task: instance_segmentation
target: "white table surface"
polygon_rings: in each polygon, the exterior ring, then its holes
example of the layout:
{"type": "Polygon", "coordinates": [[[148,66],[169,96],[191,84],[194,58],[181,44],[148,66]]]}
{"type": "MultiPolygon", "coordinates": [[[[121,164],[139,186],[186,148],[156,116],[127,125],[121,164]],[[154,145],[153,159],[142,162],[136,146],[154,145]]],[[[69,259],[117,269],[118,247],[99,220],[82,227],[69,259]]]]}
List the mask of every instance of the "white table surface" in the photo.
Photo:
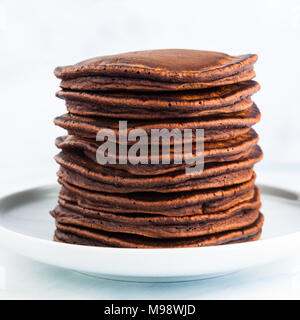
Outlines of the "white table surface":
{"type": "MultiPolygon", "coordinates": [[[[300,299],[300,255],[291,257],[285,260],[259,267],[246,270],[220,278],[192,282],[153,284],[120,282],[94,278],[32,261],[0,247],[0,299],[132,299],[259,299],[300,299]]],[[[259,182],[300,191],[300,167],[280,167],[266,168],[261,166],[257,169],[259,182]]],[[[35,168],[29,168],[23,175],[22,183],[17,182],[12,178],[5,179],[0,191],[2,195],[27,187],[35,186],[51,182],[49,178],[42,175],[34,175],[35,168]]]]}

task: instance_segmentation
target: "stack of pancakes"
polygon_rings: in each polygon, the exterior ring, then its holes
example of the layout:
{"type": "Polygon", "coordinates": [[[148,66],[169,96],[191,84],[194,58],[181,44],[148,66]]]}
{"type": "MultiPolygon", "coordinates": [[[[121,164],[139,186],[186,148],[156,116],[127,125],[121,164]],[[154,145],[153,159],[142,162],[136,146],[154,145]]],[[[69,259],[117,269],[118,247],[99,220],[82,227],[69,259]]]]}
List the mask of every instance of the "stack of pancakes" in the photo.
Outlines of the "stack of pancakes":
{"type": "MultiPolygon", "coordinates": [[[[262,152],[258,144],[258,135],[251,127],[260,120],[260,112],[250,97],[261,88],[258,83],[252,80],[255,76],[253,65],[257,59],[256,55],[231,56],[221,53],[205,51],[172,49],[135,52],[95,58],[74,65],[55,68],[55,75],[61,79],[61,89],[56,96],[65,100],[68,113],[56,118],[55,124],[67,130],[68,135],[56,139],[56,146],[62,150],[55,158],[59,165],[58,180],[61,185],[57,207],[50,212],[56,220],[55,240],[75,244],[100,246],[146,248],[185,247],[213,245],[255,240],[260,237],[264,217],[260,212],[260,191],[255,185],[254,164],[261,160],[262,152]],[[127,120],[127,134],[133,129],[144,129],[149,135],[152,129],[179,129],[182,133],[186,129],[204,129],[204,169],[188,175],[186,168],[192,165],[184,161],[180,164],[146,163],[131,164],[121,161],[123,154],[116,152],[117,163],[98,164],[96,154],[97,150],[102,143],[95,139],[99,130],[109,129],[115,132],[119,146],[119,120],[127,120]]],[[[192,134],[190,143],[196,144],[197,136],[192,134]]],[[[174,158],[176,148],[174,140],[171,149],[174,158]]],[[[128,141],[127,149],[135,142],[128,141]]]]}

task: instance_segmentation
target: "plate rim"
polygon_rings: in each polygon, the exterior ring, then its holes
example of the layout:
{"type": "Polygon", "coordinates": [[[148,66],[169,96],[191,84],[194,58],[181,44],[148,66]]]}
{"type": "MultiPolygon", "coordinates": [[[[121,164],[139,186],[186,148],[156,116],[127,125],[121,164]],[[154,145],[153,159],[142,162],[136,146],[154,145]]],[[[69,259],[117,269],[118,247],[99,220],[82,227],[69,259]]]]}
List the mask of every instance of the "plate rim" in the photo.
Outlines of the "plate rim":
{"type": "MultiPolygon", "coordinates": [[[[4,241],[0,245],[31,260],[66,269],[96,275],[102,278],[127,281],[148,282],[167,282],[186,281],[204,279],[227,274],[247,268],[273,262],[291,255],[295,250],[300,249],[300,230],[283,235],[256,241],[225,245],[201,247],[181,248],[123,248],[86,246],[56,242],[52,240],[44,239],[14,231],[0,224],[0,239],[4,241]],[[126,263],[119,263],[125,258],[126,263]],[[61,259],[62,255],[68,259],[61,259]],[[215,263],[221,259],[222,263],[215,263]],[[238,258],[242,255],[243,259],[238,258]]],[[[51,183],[21,190],[0,197],[0,214],[6,210],[1,206],[6,199],[26,193],[41,192],[46,190],[50,192],[58,190],[59,184],[51,183]]],[[[268,188],[266,194],[270,194],[270,190],[276,193],[281,190],[285,193],[290,191],[293,200],[283,197],[284,201],[300,204],[300,193],[269,185],[257,184],[263,189],[268,188]]],[[[35,201],[29,197],[29,201],[35,201]]],[[[22,203],[16,205],[22,206],[22,203]]]]}
{"type": "MultiPolygon", "coordinates": [[[[196,247],[184,248],[127,248],[105,247],[90,246],[73,244],[57,242],[52,240],[43,239],[14,231],[3,226],[0,221],[0,233],[6,233],[12,235],[12,236],[23,237],[42,243],[58,247],[59,246],[66,246],[69,248],[76,248],[80,247],[88,250],[97,251],[107,251],[109,250],[127,252],[148,252],[152,253],[165,252],[169,250],[173,252],[190,251],[195,251],[200,248],[205,250],[210,249],[210,251],[221,248],[226,251],[226,248],[239,247],[243,247],[256,246],[261,243],[268,244],[276,239],[279,240],[285,241],[290,238],[300,236],[300,231],[294,232],[288,234],[267,239],[260,239],[257,241],[245,242],[233,244],[226,244],[221,246],[217,245],[213,246],[196,247]]],[[[8,198],[20,195],[24,193],[40,192],[40,189],[53,189],[60,186],[56,183],[50,183],[48,184],[35,186],[6,194],[0,197],[0,215],[2,212],[1,205],[3,201],[7,200],[8,198]]],[[[267,189],[279,192],[289,193],[295,195],[297,199],[290,199],[282,197],[286,201],[300,204],[300,191],[297,191],[263,183],[258,183],[257,185],[261,190],[267,189]]],[[[271,194],[270,192],[266,192],[267,195],[276,196],[271,194]]]]}

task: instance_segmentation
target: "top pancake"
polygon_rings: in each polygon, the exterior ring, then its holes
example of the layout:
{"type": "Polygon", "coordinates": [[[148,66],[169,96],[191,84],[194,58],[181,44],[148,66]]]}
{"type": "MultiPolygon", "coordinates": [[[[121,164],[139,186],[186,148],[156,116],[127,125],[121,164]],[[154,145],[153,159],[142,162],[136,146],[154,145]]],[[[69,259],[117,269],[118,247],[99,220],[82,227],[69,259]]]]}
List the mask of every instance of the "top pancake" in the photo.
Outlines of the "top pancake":
{"type": "Polygon", "coordinates": [[[110,90],[159,91],[168,91],[185,90],[205,88],[234,83],[251,79],[256,76],[253,70],[253,65],[257,59],[257,55],[252,54],[233,56],[217,52],[197,50],[169,49],[159,50],[140,51],[100,57],[89,59],[76,64],[62,67],[57,67],[54,72],[56,76],[63,80],[60,87],[76,90],[110,90]]]}

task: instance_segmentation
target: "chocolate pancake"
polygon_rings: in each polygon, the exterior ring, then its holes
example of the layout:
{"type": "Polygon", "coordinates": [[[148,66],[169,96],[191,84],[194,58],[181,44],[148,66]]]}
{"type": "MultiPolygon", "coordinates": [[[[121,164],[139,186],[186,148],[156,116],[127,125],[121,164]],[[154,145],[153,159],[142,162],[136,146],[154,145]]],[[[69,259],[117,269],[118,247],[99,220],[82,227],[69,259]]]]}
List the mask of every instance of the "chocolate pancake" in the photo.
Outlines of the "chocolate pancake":
{"type": "Polygon", "coordinates": [[[252,104],[250,96],[259,90],[260,86],[257,82],[251,80],[227,86],[196,91],[173,92],[159,93],[145,93],[113,92],[109,93],[101,92],[94,93],[90,92],[72,91],[64,90],[57,92],[57,97],[65,99],[68,110],[72,113],[87,116],[89,115],[114,118],[143,119],[150,119],[169,118],[173,119],[187,117],[192,117],[237,112],[249,108],[252,104]]]}
{"type": "Polygon", "coordinates": [[[172,192],[196,190],[221,187],[229,185],[238,184],[250,180],[252,176],[252,169],[254,164],[262,159],[262,151],[257,145],[247,158],[234,162],[223,162],[205,164],[203,172],[194,172],[191,174],[186,173],[185,170],[177,171],[166,175],[148,176],[139,176],[133,175],[126,171],[102,166],[95,163],[85,156],[80,154],[68,151],[62,152],[55,157],[56,161],[61,165],[58,175],[61,179],[79,187],[90,190],[117,193],[126,193],[142,191],[172,192]]]}
{"type": "Polygon", "coordinates": [[[178,238],[156,239],[142,236],[120,233],[113,233],[70,225],[56,223],[57,229],[55,232],[54,240],[57,241],[74,244],[94,246],[100,246],[134,248],[165,248],[188,247],[196,247],[218,245],[257,240],[260,236],[264,218],[260,213],[258,219],[253,223],[243,228],[218,233],[210,235],[200,236],[185,238],[178,238]]]}
{"type": "Polygon", "coordinates": [[[127,106],[119,105],[116,107],[112,107],[112,106],[93,103],[89,103],[81,101],[74,101],[67,99],[66,104],[67,109],[71,114],[90,117],[105,117],[123,119],[153,119],[153,113],[156,112],[155,119],[168,119],[185,118],[200,117],[210,115],[223,114],[237,112],[244,110],[252,106],[253,103],[251,97],[246,97],[232,104],[218,107],[202,108],[195,108],[195,110],[188,108],[180,111],[175,108],[168,108],[144,109],[142,113],[136,106],[127,106]]]}
{"type": "MultiPolygon", "coordinates": [[[[253,129],[250,129],[248,133],[233,139],[215,142],[208,142],[204,144],[204,150],[203,154],[205,163],[231,161],[233,161],[246,158],[252,151],[258,140],[258,136],[253,129]]],[[[117,164],[105,164],[105,166],[127,171],[128,172],[134,175],[157,175],[180,170],[192,165],[188,165],[184,160],[182,165],[174,164],[174,157],[175,151],[172,147],[170,157],[171,161],[170,164],[163,164],[163,154],[160,155],[159,164],[151,164],[151,150],[149,149],[147,160],[148,164],[141,164],[133,165],[129,162],[126,164],[120,164],[120,157],[117,150],[116,161],[117,159],[117,164]]],[[[63,150],[74,150],[74,152],[82,152],[89,158],[95,162],[97,162],[96,155],[97,150],[101,143],[88,139],[83,139],[76,136],[66,136],[64,137],[60,137],[56,139],[56,146],[63,150]]],[[[141,161],[145,159],[141,156],[141,161]]]]}
{"type": "MultiPolygon", "coordinates": [[[[253,183],[251,186],[238,191],[236,195],[230,195],[220,199],[209,201],[202,205],[202,207],[195,208],[196,213],[186,212],[183,214],[188,216],[200,214],[211,214],[226,210],[238,204],[246,201],[250,201],[254,196],[255,190],[253,183]]],[[[163,214],[158,213],[136,212],[129,209],[122,209],[113,207],[111,208],[99,208],[99,204],[89,200],[79,195],[74,194],[66,189],[67,188],[62,187],[59,194],[59,201],[66,201],[70,202],[75,203],[79,206],[96,211],[118,213],[123,215],[127,215],[148,214],[152,216],[156,215],[166,215],[165,213],[163,214]]],[[[171,213],[167,216],[176,216],[176,211],[175,214],[171,213]]],[[[178,213],[177,216],[181,216],[178,213]]]]}
{"type": "Polygon", "coordinates": [[[212,214],[178,217],[172,217],[144,215],[124,215],[98,211],[88,209],[79,206],[74,203],[60,199],[59,204],[51,213],[58,223],[63,224],[110,232],[126,233],[135,234],[158,239],[167,238],[177,238],[199,236],[227,231],[242,228],[255,222],[259,216],[260,200],[259,189],[256,187],[254,196],[250,201],[244,202],[224,211],[212,214]]]}
{"type": "MultiPolygon", "coordinates": [[[[166,129],[170,131],[174,129],[179,130],[182,137],[184,136],[184,129],[192,129],[194,142],[196,129],[204,129],[204,141],[215,141],[228,139],[236,137],[246,133],[255,124],[260,120],[260,113],[256,105],[254,103],[250,108],[236,113],[220,115],[218,116],[208,116],[196,119],[167,120],[169,121],[158,120],[149,122],[133,121],[127,122],[127,131],[122,132],[128,137],[132,129],[141,129],[145,131],[149,137],[148,141],[149,145],[154,143],[151,139],[151,133],[153,129],[161,130],[166,129]]],[[[54,123],[59,126],[67,130],[70,135],[76,135],[82,137],[90,138],[96,140],[96,136],[99,131],[108,129],[113,131],[118,142],[120,143],[119,138],[119,121],[105,118],[91,118],[73,115],[71,114],[65,114],[54,119],[54,123]]],[[[137,141],[130,141],[126,139],[127,144],[133,144],[137,141]]],[[[188,144],[192,140],[185,139],[188,144]]],[[[182,139],[180,139],[180,143],[182,143],[182,139]]]]}
{"type": "MultiPolygon", "coordinates": [[[[99,76],[87,76],[73,79],[67,79],[61,81],[60,87],[64,89],[79,90],[89,91],[112,90],[124,90],[147,91],[173,91],[186,90],[185,85],[180,87],[171,83],[163,83],[165,82],[143,80],[143,81],[135,79],[99,76]]],[[[208,82],[198,82],[194,87],[194,89],[206,88],[216,86],[226,85],[249,80],[255,77],[255,73],[253,69],[249,68],[234,75],[226,77],[222,79],[208,82]]]]}
{"type": "Polygon", "coordinates": [[[193,179],[184,183],[178,184],[180,185],[161,187],[155,187],[144,189],[137,187],[131,188],[119,187],[105,184],[85,177],[75,172],[65,168],[61,167],[57,174],[60,179],[65,181],[69,183],[88,190],[105,192],[124,193],[138,192],[143,191],[168,192],[172,192],[187,191],[214,188],[237,184],[245,182],[250,180],[253,174],[253,168],[242,169],[238,171],[234,172],[229,172],[225,174],[220,174],[213,177],[209,177],[201,179],[193,179]]]}
{"type": "Polygon", "coordinates": [[[74,65],[62,67],[57,67],[54,72],[57,77],[63,80],[61,86],[64,88],[80,90],[108,90],[161,91],[184,90],[196,89],[210,87],[215,87],[221,85],[235,83],[253,78],[255,74],[253,70],[253,64],[257,61],[257,56],[252,54],[237,56],[232,56],[222,53],[208,51],[175,49],[166,49],[164,50],[155,50],[132,52],[109,56],[99,57],[83,61],[74,65]]]}
{"type": "Polygon", "coordinates": [[[242,194],[254,188],[255,175],[254,172],[252,177],[249,181],[235,185],[226,187],[184,192],[165,193],[147,192],[139,192],[126,194],[108,193],[97,191],[93,191],[77,187],[60,178],[58,180],[63,186],[59,196],[64,199],[64,193],[79,204],[86,207],[98,210],[102,210],[112,212],[131,212],[153,214],[158,214],[172,216],[194,215],[203,213],[207,207],[210,207],[211,203],[221,199],[222,201],[235,196],[234,203],[230,201],[228,205],[232,206],[241,201],[237,197],[238,194],[242,194]]]}

